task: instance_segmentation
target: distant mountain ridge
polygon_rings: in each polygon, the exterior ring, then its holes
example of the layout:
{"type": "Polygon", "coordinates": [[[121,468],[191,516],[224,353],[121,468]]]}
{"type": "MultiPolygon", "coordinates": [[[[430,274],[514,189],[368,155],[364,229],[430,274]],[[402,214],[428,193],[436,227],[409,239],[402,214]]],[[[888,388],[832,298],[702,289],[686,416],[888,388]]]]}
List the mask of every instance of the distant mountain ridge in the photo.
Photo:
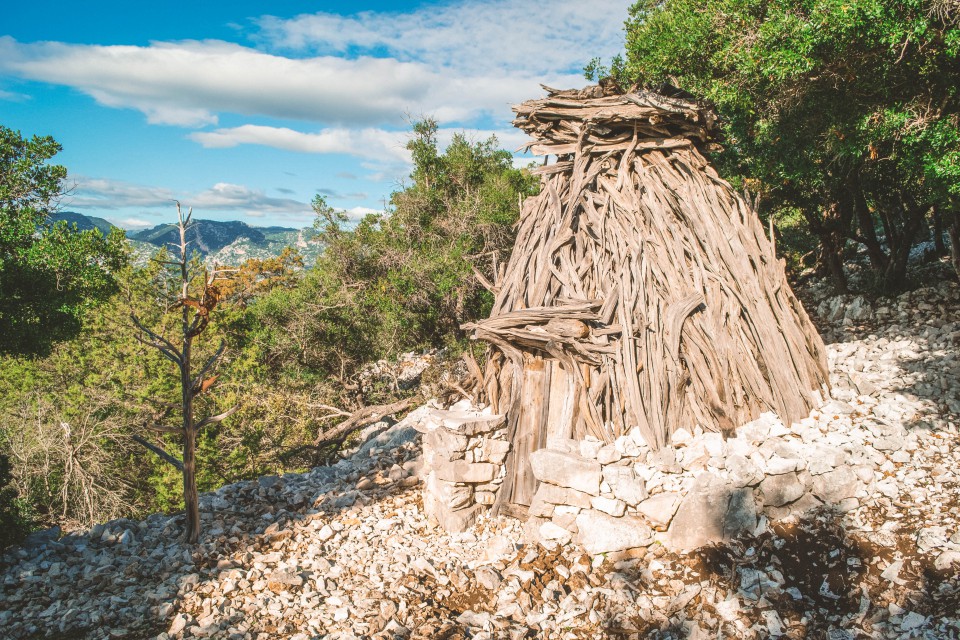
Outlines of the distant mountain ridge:
{"type": "Polygon", "coordinates": [[[70,211],[60,211],[51,215],[52,222],[64,221],[70,224],[76,224],[79,231],[85,231],[93,229],[100,230],[102,234],[107,235],[114,226],[108,221],[102,218],[90,216],[70,211]]]}
{"type": "MultiPolygon", "coordinates": [[[[252,258],[263,259],[276,256],[287,246],[295,247],[302,255],[306,264],[313,264],[321,250],[321,244],[314,238],[312,229],[299,229],[276,226],[264,227],[255,227],[240,221],[218,221],[197,219],[190,226],[187,237],[189,250],[199,252],[205,260],[222,264],[238,264],[252,258]]],[[[179,245],[179,232],[175,224],[161,224],[149,229],[125,232],[133,248],[138,262],[146,259],[162,247],[171,248],[171,243],[179,245]]],[[[114,226],[104,219],[64,210],[53,215],[53,220],[64,220],[82,230],[97,228],[106,235],[114,226]]]]}

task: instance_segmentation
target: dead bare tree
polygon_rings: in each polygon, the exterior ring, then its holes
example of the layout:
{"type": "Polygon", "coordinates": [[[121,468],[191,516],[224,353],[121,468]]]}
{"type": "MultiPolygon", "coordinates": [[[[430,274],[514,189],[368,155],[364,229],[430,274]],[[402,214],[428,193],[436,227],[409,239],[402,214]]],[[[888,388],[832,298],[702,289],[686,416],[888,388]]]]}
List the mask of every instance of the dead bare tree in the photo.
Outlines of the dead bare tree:
{"type": "Polygon", "coordinates": [[[159,444],[153,443],[140,436],[133,436],[133,439],[182,472],[186,520],[184,537],[187,543],[197,543],[200,532],[199,501],[196,479],[196,439],[201,429],[221,421],[234,413],[239,407],[235,406],[224,412],[200,419],[196,419],[194,399],[209,390],[217,381],[218,375],[209,375],[224,353],[226,343],[222,342],[219,347],[195,373],[193,369],[194,341],[208,326],[211,313],[221,298],[216,283],[225,277],[226,270],[218,269],[192,268],[187,251],[187,232],[191,225],[192,207],[185,215],[177,201],[179,241],[174,248],[180,252],[177,259],[163,261],[163,265],[172,271],[172,276],[178,287],[178,294],[165,311],[179,313],[180,328],[174,341],[148,328],[136,314],[131,313],[131,319],[138,331],[137,340],[159,351],[161,355],[176,365],[180,380],[182,421],[179,425],[150,424],[145,427],[158,434],[177,434],[182,441],[182,461],[169,453],[159,444]],[[202,282],[196,282],[202,274],[202,282]]]}

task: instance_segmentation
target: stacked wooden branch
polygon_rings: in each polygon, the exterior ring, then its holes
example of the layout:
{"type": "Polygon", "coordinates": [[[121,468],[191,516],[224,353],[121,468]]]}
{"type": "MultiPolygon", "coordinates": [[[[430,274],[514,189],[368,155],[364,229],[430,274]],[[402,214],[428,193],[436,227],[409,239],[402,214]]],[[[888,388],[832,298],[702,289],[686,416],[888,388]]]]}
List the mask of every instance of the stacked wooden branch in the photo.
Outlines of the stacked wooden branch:
{"type": "MultiPolygon", "coordinates": [[[[530,145],[534,153],[558,155],[557,163],[542,168],[542,193],[524,203],[512,258],[494,286],[497,296],[490,318],[471,325],[475,336],[493,345],[482,378],[482,398],[507,415],[515,439],[524,405],[572,396],[567,437],[594,435],[608,442],[636,427],[652,448],[662,447],[677,428],[697,426],[727,432],[769,410],[789,423],[806,416],[829,381],[823,343],[786,281],[783,267],[751,206],[717,175],[697,147],[710,139],[714,117],[694,104],[645,92],[620,95],[592,88],[583,91],[551,92],[547,98],[518,105],[516,125],[536,138],[530,145]],[[549,388],[559,376],[525,374],[534,359],[557,362],[564,373],[564,392],[549,388]]],[[[533,424],[533,440],[542,439],[549,427],[533,424]]],[[[545,407],[533,421],[554,420],[545,407]]]]}
{"type": "MultiPolygon", "coordinates": [[[[550,93],[548,98],[526,102],[513,108],[517,116],[513,124],[535,138],[525,148],[538,155],[574,155],[578,153],[599,154],[658,148],[665,149],[690,146],[691,141],[707,142],[713,130],[716,119],[712,112],[687,101],[667,97],[648,91],[625,93],[598,90],[594,87],[583,90],[559,91],[545,87],[550,93]]],[[[557,163],[549,172],[573,169],[571,164],[557,163]]]]}

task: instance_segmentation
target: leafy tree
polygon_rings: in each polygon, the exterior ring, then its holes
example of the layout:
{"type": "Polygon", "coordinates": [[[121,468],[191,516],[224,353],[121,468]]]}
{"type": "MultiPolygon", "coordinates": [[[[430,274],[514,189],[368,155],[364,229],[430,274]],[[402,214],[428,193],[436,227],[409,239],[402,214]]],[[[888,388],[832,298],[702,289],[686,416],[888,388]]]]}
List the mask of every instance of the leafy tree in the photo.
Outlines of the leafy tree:
{"type": "MultiPolygon", "coordinates": [[[[527,173],[513,167],[511,153],[499,149],[495,138],[475,143],[458,134],[442,153],[438,147],[436,122],[426,120],[415,124],[409,146],[414,163],[410,185],[393,193],[388,212],[369,215],[351,226],[343,214],[332,209],[320,195],[314,201],[317,232],[326,250],[295,290],[280,290],[261,299],[251,308],[261,326],[272,327],[269,360],[299,371],[300,375],[334,375],[346,382],[361,363],[412,349],[453,344],[464,337],[459,325],[488,313],[493,298],[481,282],[492,282],[511,252],[520,199],[534,192],[536,181],[527,173]]],[[[378,403],[388,398],[367,398],[378,403]]]]}
{"type": "Polygon", "coordinates": [[[831,271],[838,289],[847,289],[842,266],[844,247],[851,241],[865,245],[882,289],[895,289],[904,285],[907,257],[928,215],[951,220],[960,235],[960,33],[956,3],[921,0],[775,0],[641,0],[632,7],[627,25],[626,62],[613,68],[627,84],[635,80],[654,89],[668,82],[715,104],[723,119],[726,147],[718,160],[728,176],[761,195],[766,208],[774,213],[800,211],[820,243],[821,265],[831,271]]]}
{"type": "Polygon", "coordinates": [[[53,343],[74,336],[80,329],[83,312],[97,301],[107,297],[115,284],[111,272],[120,266],[125,258],[122,232],[118,231],[105,238],[97,231],[80,232],[64,223],[51,224],[49,218],[64,190],[66,168],[48,163],[62,147],[50,137],[24,138],[16,131],[0,126],[0,353],[47,353],[53,343]]]}

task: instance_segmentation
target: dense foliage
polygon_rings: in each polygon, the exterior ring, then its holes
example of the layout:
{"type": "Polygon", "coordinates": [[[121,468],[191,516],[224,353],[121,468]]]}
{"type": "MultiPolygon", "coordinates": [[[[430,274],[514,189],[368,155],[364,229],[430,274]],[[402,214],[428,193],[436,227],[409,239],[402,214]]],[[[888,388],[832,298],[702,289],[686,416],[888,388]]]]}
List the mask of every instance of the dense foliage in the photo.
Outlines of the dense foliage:
{"type": "MultiPolygon", "coordinates": [[[[787,220],[799,213],[819,243],[821,265],[830,270],[839,289],[847,288],[842,267],[845,246],[854,241],[866,248],[881,289],[903,287],[908,253],[929,225],[938,241],[945,226],[950,225],[956,241],[960,226],[960,5],[951,0],[654,0],[641,0],[632,7],[627,25],[626,57],[614,61],[612,72],[628,85],[635,81],[655,89],[669,82],[715,105],[723,119],[725,149],[718,159],[727,176],[761,196],[763,209],[787,220]]],[[[608,72],[595,62],[587,72],[608,72]]]]}
{"type": "MultiPolygon", "coordinates": [[[[400,392],[389,384],[360,380],[362,364],[413,349],[462,345],[461,323],[485,314],[492,300],[473,273],[474,267],[491,279],[493,268],[508,259],[520,198],[534,192],[535,179],[512,166],[511,154],[498,149],[495,139],[473,142],[459,135],[443,152],[438,147],[434,122],[417,123],[410,146],[415,161],[410,184],[393,194],[389,211],[352,222],[317,198],[317,231],[327,248],[314,268],[304,270],[302,258],[291,248],[274,258],[243,263],[228,281],[217,282],[221,297],[195,356],[200,362],[225,340],[227,347],[218,371],[217,393],[196,396],[204,416],[239,405],[237,414],[202,429],[197,441],[197,482],[201,492],[237,480],[299,468],[312,459],[284,455],[313,440],[340,416],[328,410],[332,405],[348,412],[364,404],[394,400],[400,392]]],[[[0,455],[9,460],[10,479],[0,478],[0,518],[13,539],[31,526],[74,525],[183,507],[183,486],[179,471],[130,440],[134,433],[175,452],[177,436],[150,434],[145,425],[169,422],[180,393],[172,363],[137,341],[131,313],[159,335],[177,329],[165,288],[165,254],[160,253],[144,267],[103,262],[112,285],[106,302],[87,311],[75,336],[49,345],[46,354],[0,354],[0,455]]],[[[54,328],[54,319],[46,319],[44,328],[54,328]]]]}
{"type": "Polygon", "coordinates": [[[80,328],[84,311],[108,295],[114,284],[111,274],[123,260],[122,232],[105,238],[97,231],[80,232],[63,222],[53,224],[49,219],[63,193],[66,168],[48,163],[60,150],[59,144],[50,137],[24,138],[16,131],[0,126],[0,353],[44,353],[56,342],[76,335],[80,328]]]}
{"type": "Polygon", "coordinates": [[[458,134],[443,153],[439,152],[434,121],[416,123],[410,144],[414,165],[411,185],[392,194],[390,211],[366,216],[352,227],[319,196],[314,202],[318,232],[327,249],[296,290],[276,292],[258,303],[253,311],[263,325],[284,328],[278,335],[281,341],[270,345],[270,362],[297,363],[301,375],[334,373],[346,383],[359,364],[406,350],[449,345],[461,339],[460,324],[486,314],[493,300],[473,273],[476,268],[492,281],[494,270],[507,259],[513,243],[513,225],[519,214],[519,199],[534,192],[536,182],[526,173],[512,167],[512,154],[498,149],[495,138],[475,143],[458,134]]]}

